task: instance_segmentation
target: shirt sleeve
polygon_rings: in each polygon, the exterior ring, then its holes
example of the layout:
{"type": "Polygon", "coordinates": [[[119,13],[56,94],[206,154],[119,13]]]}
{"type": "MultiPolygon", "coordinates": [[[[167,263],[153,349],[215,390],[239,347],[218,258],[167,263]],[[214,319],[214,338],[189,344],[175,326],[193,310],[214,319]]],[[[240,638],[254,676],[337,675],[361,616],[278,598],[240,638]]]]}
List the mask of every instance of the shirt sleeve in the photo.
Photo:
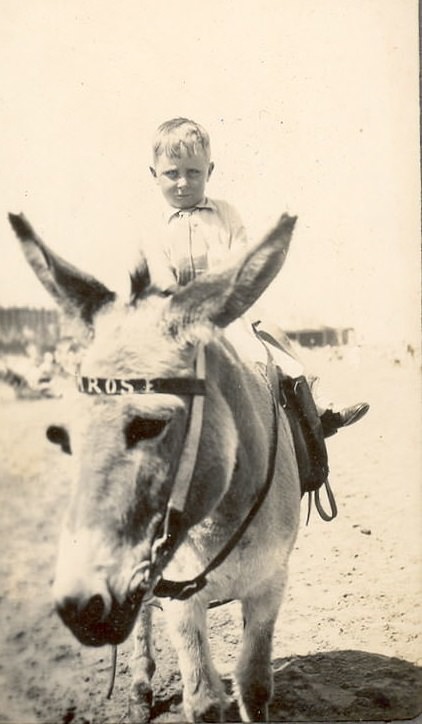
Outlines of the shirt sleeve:
{"type": "Polygon", "coordinates": [[[170,252],[163,246],[158,243],[155,247],[149,246],[145,250],[151,281],[151,283],[161,290],[165,291],[173,287],[177,281],[176,270],[175,270],[170,257],[170,252]]]}
{"type": "Polygon", "coordinates": [[[132,254],[130,269],[133,272],[137,267],[143,257],[146,259],[152,286],[153,285],[164,292],[174,286],[176,279],[175,271],[171,262],[169,253],[162,244],[153,244],[143,241],[139,248],[132,254]]]}
{"type": "Polygon", "coordinates": [[[235,254],[246,249],[249,244],[246,229],[238,212],[231,204],[228,208],[229,225],[230,231],[229,246],[230,252],[235,254]]]}

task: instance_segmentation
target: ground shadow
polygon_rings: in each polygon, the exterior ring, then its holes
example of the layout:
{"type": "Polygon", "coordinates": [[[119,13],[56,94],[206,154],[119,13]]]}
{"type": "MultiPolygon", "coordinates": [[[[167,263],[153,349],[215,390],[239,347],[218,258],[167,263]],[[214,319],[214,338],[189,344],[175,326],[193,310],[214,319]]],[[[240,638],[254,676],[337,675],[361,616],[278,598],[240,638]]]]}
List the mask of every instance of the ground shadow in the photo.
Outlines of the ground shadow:
{"type": "Polygon", "coordinates": [[[356,721],[412,719],[422,712],[422,668],[398,658],[359,651],[347,650],[330,652],[296,658],[290,662],[282,658],[275,661],[274,695],[270,711],[270,721],[313,722],[356,721]]]}
{"type": "MultiPolygon", "coordinates": [[[[422,712],[422,669],[404,660],[360,651],[345,650],[329,652],[290,659],[278,659],[274,660],[274,694],[270,709],[270,722],[369,722],[413,719],[422,712]]],[[[164,696],[154,707],[152,721],[179,721],[183,718],[180,691],[168,697],[164,696]]],[[[226,722],[240,722],[237,706],[234,702],[226,713],[226,722]]],[[[227,694],[232,695],[232,682],[229,678],[225,682],[227,694]]]]}

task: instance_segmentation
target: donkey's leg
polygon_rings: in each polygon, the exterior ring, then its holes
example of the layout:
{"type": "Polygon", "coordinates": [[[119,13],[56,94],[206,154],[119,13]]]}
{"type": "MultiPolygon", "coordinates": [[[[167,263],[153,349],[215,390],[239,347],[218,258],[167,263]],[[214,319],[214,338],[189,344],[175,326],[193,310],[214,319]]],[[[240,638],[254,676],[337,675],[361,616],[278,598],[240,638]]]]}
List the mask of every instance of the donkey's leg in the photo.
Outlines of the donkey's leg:
{"type": "Polygon", "coordinates": [[[206,606],[192,599],[185,602],[178,602],[174,601],[166,607],[166,619],[171,639],[177,651],[183,686],[183,703],[186,719],[190,722],[219,722],[224,721],[224,708],[227,703],[223,685],[211,659],[207,633],[206,606]]]}
{"type": "Polygon", "coordinates": [[[268,721],[268,704],[272,696],[273,676],[271,661],[272,642],[274,627],[281,601],[284,586],[280,577],[274,585],[264,585],[260,590],[242,601],[242,609],[244,624],[244,631],[241,651],[235,674],[235,688],[240,712],[243,722],[251,722],[268,721]]]}
{"type": "Polygon", "coordinates": [[[151,711],[153,696],[151,684],[151,680],[155,670],[155,664],[153,656],[152,627],[152,605],[144,605],[141,609],[134,631],[134,650],[131,662],[131,669],[132,679],[129,698],[129,721],[134,724],[140,724],[150,721],[151,711]]]}

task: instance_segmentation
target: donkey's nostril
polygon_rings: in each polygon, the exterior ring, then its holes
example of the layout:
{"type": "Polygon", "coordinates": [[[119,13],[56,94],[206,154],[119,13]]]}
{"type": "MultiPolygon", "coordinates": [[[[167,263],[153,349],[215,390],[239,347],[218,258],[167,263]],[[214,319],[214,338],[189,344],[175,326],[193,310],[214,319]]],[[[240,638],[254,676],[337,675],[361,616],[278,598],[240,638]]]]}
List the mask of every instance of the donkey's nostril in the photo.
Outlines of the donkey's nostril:
{"type": "Polygon", "coordinates": [[[97,595],[92,596],[84,608],[82,612],[84,620],[86,625],[95,624],[102,620],[105,612],[105,606],[103,598],[100,594],[95,594],[97,595]]]}
{"type": "Polygon", "coordinates": [[[126,639],[133,627],[145,591],[138,588],[134,596],[127,596],[124,601],[120,602],[107,591],[105,586],[94,587],[95,594],[90,595],[85,590],[85,596],[80,589],[72,595],[56,595],[56,609],[64,624],[69,627],[72,632],[82,644],[90,646],[101,646],[107,644],[118,645],[126,639]]]}
{"type": "Polygon", "coordinates": [[[62,601],[56,604],[57,611],[65,624],[71,627],[74,623],[78,622],[88,627],[95,625],[102,621],[106,612],[106,606],[101,594],[94,594],[84,605],[80,600],[71,598],[66,598],[62,601]]]}
{"type": "Polygon", "coordinates": [[[65,598],[60,601],[56,601],[56,610],[66,625],[71,626],[72,622],[77,618],[79,612],[79,608],[77,600],[70,598],[65,598]]]}

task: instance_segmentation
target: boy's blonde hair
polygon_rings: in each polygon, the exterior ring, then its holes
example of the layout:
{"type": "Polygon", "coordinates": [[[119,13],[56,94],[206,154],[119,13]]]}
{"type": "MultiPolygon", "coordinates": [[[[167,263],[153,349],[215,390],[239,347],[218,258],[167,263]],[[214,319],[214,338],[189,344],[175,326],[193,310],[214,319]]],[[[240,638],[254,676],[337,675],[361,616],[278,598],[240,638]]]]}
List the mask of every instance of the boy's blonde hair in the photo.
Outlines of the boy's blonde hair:
{"type": "Polygon", "coordinates": [[[171,158],[180,158],[183,149],[190,155],[195,155],[199,152],[203,152],[209,162],[211,152],[209,135],[205,129],[199,124],[192,120],[181,117],[177,117],[161,124],[157,130],[153,140],[153,152],[154,162],[159,156],[164,153],[171,158]]]}

